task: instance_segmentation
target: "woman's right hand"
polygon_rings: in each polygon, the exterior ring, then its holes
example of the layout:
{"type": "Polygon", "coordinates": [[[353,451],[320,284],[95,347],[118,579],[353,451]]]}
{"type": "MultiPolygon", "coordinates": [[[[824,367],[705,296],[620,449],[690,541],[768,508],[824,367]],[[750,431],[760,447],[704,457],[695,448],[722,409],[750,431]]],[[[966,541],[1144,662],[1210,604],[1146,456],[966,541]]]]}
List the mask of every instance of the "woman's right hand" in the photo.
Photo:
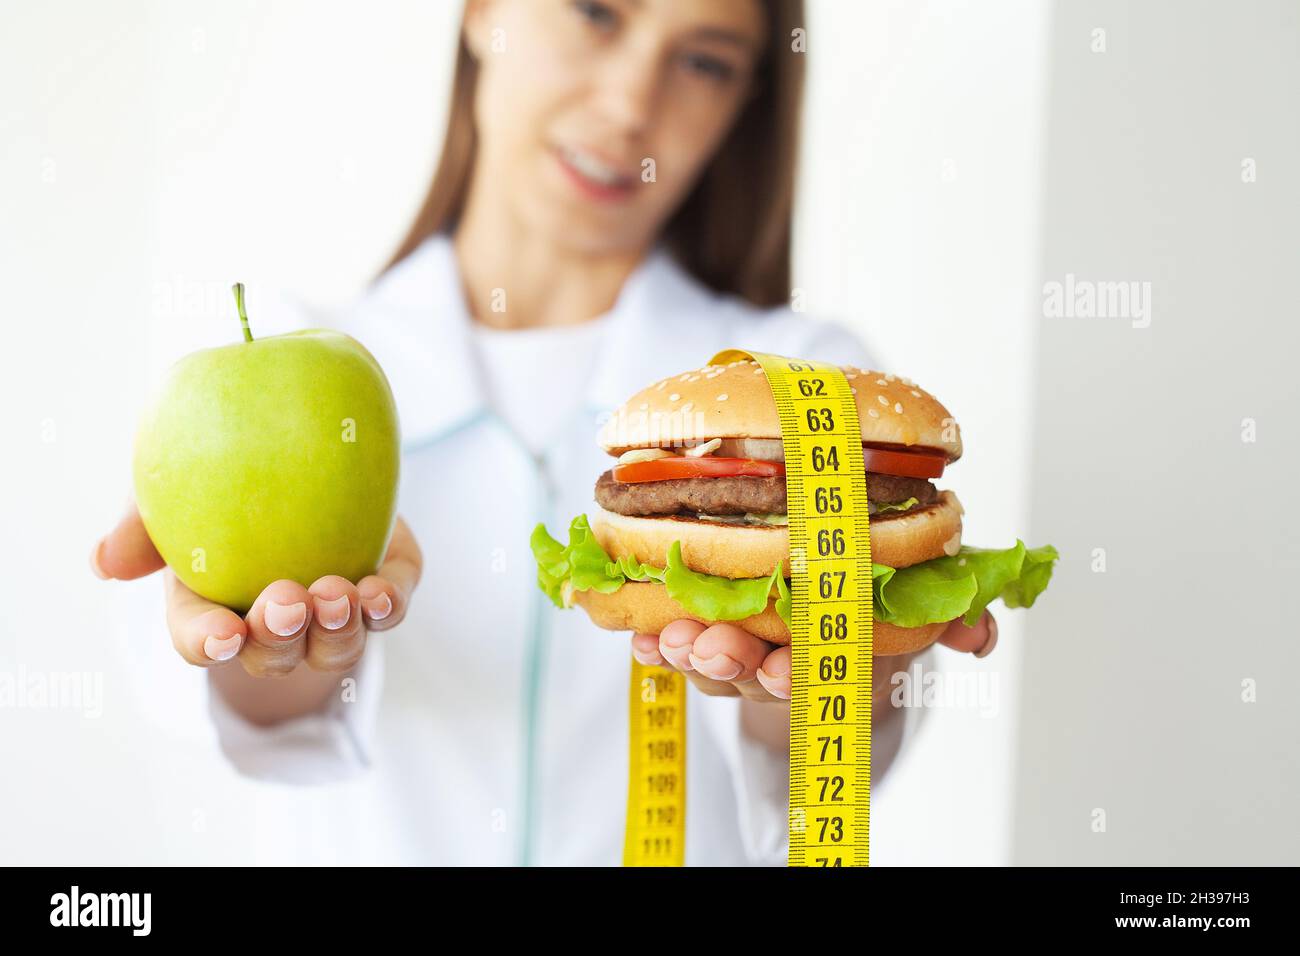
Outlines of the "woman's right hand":
{"type": "Polygon", "coordinates": [[[92,570],[102,579],[131,580],[164,569],[167,621],[175,649],[187,662],[203,668],[225,663],[237,656],[245,671],[255,677],[286,676],[304,662],[313,670],[329,673],[346,671],[355,665],[364,652],[367,632],[387,630],[402,621],[422,569],[422,554],[407,524],[398,517],[385,560],[376,573],[354,584],[336,575],[323,576],[306,588],[291,580],[278,580],[265,587],[246,616],[204,599],[184,585],[166,565],[150,539],[133,501],[116,527],[94,547],[90,559],[92,570]]]}

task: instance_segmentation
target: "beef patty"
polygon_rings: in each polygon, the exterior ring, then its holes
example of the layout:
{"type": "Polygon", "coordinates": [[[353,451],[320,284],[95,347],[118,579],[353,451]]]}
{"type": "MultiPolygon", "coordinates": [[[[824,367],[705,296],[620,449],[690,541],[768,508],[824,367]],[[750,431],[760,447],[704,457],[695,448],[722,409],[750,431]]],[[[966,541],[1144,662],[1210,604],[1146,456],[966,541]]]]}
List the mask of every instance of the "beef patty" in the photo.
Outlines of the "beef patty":
{"type": "MultiPolygon", "coordinates": [[[[613,480],[612,471],[607,471],[598,478],[595,489],[596,502],[605,510],[629,516],[644,516],[686,514],[741,515],[748,512],[765,513],[786,513],[785,477],[741,477],[687,478],[647,482],[624,483],[613,480]]],[[[924,479],[899,477],[867,472],[867,491],[869,502],[892,505],[916,497],[918,508],[935,503],[938,493],[932,482],[924,479]]],[[[888,511],[879,517],[902,515],[904,511],[888,511]]]]}

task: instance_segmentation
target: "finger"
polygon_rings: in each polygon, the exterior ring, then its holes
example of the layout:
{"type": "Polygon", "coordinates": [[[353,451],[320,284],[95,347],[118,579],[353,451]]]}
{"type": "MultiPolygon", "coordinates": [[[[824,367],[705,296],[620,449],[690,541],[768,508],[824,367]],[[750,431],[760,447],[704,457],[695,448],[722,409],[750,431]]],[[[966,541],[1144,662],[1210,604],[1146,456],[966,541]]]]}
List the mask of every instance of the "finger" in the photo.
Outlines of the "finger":
{"type": "Polygon", "coordinates": [[[246,641],[247,630],[244,622],[236,612],[202,598],[181,582],[169,569],[164,576],[167,623],[175,649],[189,664],[206,667],[227,662],[237,655],[246,641]]]}
{"type": "Polygon", "coordinates": [[[967,627],[960,619],[952,621],[938,639],[938,642],[954,650],[973,653],[977,658],[983,658],[993,651],[997,642],[997,622],[990,612],[986,611],[973,627],[967,627]]]}
{"type": "Polygon", "coordinates": [[[384,562],[375,574],[362,579],[357,586],[364,626],[373,631],[388,630],[400,623],[406,614],[411,594],[418,583],[422,569],[422,553],[408,526],[399,517],[384,562]]]}
{"type": "Polygon", "coordinates": [[[634,634],[631,643],[633,657],[640,663],[647,666],[669,666],[659,651],[659,636],[651,634],[634,634]]]}
{"type": "Polygon", "coordinates": [[[279,580],[265,587],[244,619],[248,625],[249,639],[239,659],[249,675],[257,677],[287,676],[305,659],[307,631],[311,616],[311,601],[306,588],[292,580],[279,580]]]}
{"type": "Polygon", "coordinates": [[[344,671],[355,665],[365,650],[366,630],[360,611],[358,588],[345,578],[335,575],[328,575],[319,579],[308,588],[312,599],[312,620],[308,627],[306,663],[315,670],[329,672],[344,671]]]}
{"type": "Polygon", "coordinates": [[[94,546],[90,558],[91,570],[102,580],[116,579],[127,580],[142,577],[160,569],[164,566],[164,562],[148,535],[133,498],[128,500],[126,510],[115,527],[94,546]]]}
{"type": "Polygon", "coordinates": [[[667,625],[658,637],[659,652],[666,665],[684,673],[689,681],[702,692],[711,696],[738,696],[739,692],[731,685],[697,673],[690,661],[694,640],[707,629],[703,623],[682,618],[667,625]]]}
{"type": "Polygon", "coordinates": [[[695,638],[689,658],[692,667],[701,674],[716,680],[741,684],[754,680],[757,670],[772,649],[771,644],[733,624],[717,623],[708,627],[695,638]]]}
{"type": "Polygon", "coordinates": [[[684,673],[690,673],[694,668],[690,661],[690,656],[695,638],[706,629],[706,625],[692,620],[683,619],[672,622],[663,628],[659,636],[659,652],[668,665],[684,673]]]}
{"type": "Polygon", "coordinates": [[[738,697],[742,694],[732,683],[719,681],[710,678],[693,671],[685,673],[686,678],[699,690],[706,695],[711,696],[738,697]]]}
{"type": "Polygon", "coordinates": [[[733,682],[732,686],[736,688],[741,697],[761,703],[789,703],[788,699],[772,695],[756,678],[744,681],[733,682]]]}
{"type": "Polygon", "coordinates": [[[364,626],[371,630],[378,631],[391,629],[402,621],[409,605],[410,597],[421,576],[423,559],[419,546],[406,523],[398,518],[385,560],[375,574],[362,579],[357,586],[364,626]]]}
{"type": "Polygon", "coordinates": [[[390,629],[400,623],[405,613],[406,603],[400,596],[396,585],[379,575],[371,575],[358,582],[357,588],[363,626],[370,631],[381,631],[390,629]]]}
{"type": "Polygon", "coordinates": [[[788,646],[782,646],[774,647],[769,644],[767,649],[771,652],[766,655],[762,663],[757,668],[753,677],[732,682],[743,698],[762,703],[789,703],[790,695],[788,691],[783,695],[773,693],[768,688],[759,678],[763,671],[764,667],[770,666],[779,668],[779,658],[774,662],[769,663],[772,654],[779,654],[783,652],[788,657],[790,652],[788,646]]]}
{"type": "Polygon", "coordinates": [[[792,667],[791,650],[788,645],[775,648],[765,658],[756,674],[756,680],[772,697],[789,701],[791,696],[791,681],[792,667]]]}
{"type": "MultiPolygon", "coordinates": [[[[774,698],[788,701],[791,697],[792,667],[791,649],[788,645],[775,648],[764,661],[757,674],[757,682],[774,698]]],[[[900,655],[874,657],[873,678],[873,702],[888,698],[893,685],[892,680],[893,675],[906,669],[917,653],[908,653],[900,655]]]]}

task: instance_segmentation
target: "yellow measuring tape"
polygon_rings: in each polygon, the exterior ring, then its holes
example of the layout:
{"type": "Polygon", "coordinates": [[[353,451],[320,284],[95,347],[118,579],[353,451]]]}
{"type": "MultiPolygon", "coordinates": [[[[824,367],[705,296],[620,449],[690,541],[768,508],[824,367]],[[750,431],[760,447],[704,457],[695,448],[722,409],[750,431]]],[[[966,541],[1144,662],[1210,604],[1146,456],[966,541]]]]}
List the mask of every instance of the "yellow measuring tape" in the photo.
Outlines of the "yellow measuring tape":
{"type": "Polygon", "coordinates": [[[686,796],[686,678],[680,673],[667,668],[647,666],[633,660],[629,704],[629,780],[624,852],[624,866],[681,866],[684,860],[686,796]]]}
{"type": "MultiPolygon", "coordinates": [[[[856,400],[841,368],[826,363],[729,349],[713,357],[711,365],[753,359],[764,369],[778,410],[785,457],[791,577],[792,694],[790,707],[789,866],[866,866],[869,862],[869,835],[873,600],[866,478],[856,400]]],[[[628,810],[624,865],[681,865],[684,857],[685,797],[685,681],[681,674],[634,663],[630,693],[631,736],[628,810]],[[672,737],[662,725],[664,688],[672,686],[672,737]],[[655,686],[646,700],[646,680],[655,686]],[[672,800],[663,789],[671,784],[672,800]]]]}

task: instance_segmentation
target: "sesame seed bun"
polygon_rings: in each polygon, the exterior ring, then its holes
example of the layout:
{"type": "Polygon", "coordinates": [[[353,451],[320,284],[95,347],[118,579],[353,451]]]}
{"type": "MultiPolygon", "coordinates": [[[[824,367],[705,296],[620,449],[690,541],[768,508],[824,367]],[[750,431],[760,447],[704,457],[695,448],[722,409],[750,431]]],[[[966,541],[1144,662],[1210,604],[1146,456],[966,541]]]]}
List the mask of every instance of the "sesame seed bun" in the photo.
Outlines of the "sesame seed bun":
{"type": "MultiPolygon", "coordinates": [[[[604,451],[616,456],[632,448],[689,444],[716,438],[752,438],[781,439],[778,413],[765,375],[757,362],[747,360],[724,365],[710,365],[661,380],[638,392],[617,409],[601,429],[599,440],[604,451]]],[[[844,373],[854,389],[863,442],[875,444],[931,448],[944,452],[949,463],[962,455],[960,429],[947,409],[927,392],[908,380],[891,374],[845,366],[844,373]]]]}
{"type": "MultiPolygon", "coordinates": [[[[606,630],[658,634],[671,622],[681,619],[699,619],[671,598],[663,585],[655,583],[626,583],[613,593],[605,594],[594,591],[579,591],[574,594],[575,603],[582,607],[597,626],[606,630]]],[[[919,651],[932,644],[946,628],[947,623],[934,623],[915,628],[903,628],[876,619],[873,623],[873,655],[888,656],[919,651]]],[[[790,631],[776,611],[772,601],[761,614],[730,623],[774,644],[790,644],[790,631]]]]}

